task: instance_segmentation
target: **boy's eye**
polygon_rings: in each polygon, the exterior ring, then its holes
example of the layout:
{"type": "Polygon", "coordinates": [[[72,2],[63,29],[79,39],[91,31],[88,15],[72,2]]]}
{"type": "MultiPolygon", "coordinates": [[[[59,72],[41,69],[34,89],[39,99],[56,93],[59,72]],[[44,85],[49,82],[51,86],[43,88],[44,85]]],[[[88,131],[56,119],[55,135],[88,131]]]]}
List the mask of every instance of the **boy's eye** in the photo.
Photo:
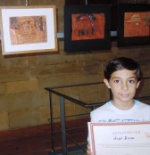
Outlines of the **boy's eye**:
{"type": "Polygon", "coordinates": [[[129,80],[129,83],[133,84],[137,81],[134,80],[129,80]]]}
{"type": "Polygon", "coordinates": [[[121,81],[119,80],[114,80],[114,83],[119,83],[121,81]]]}

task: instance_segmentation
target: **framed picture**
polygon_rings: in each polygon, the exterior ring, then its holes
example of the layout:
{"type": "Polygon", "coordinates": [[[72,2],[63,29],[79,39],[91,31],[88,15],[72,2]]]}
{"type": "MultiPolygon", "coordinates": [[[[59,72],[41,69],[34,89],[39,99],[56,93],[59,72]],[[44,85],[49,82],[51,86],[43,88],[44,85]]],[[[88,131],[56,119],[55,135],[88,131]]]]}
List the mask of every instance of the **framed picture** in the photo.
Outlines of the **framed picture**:
{"type": "MultiPolygon", "coordinates": [[[[103,4],[111,5],[111,31],[117,31],[117,8],[118,0],[65,0],[65,5],[86,5],[84,4],[91,5],[99,5],[97,4],[101,5],[105,5],[103,4]]],[[[133,0],[132,0],[132,4],[133,2],[133,0]]]]}
{"type": "Polygon", "coordinates": [[[56,52],[58,51],[56,27],[56,7],[54,6],[10,6],[8,7],[2,7],[0,8],[1,12],[1,32],[2,50],[2,54],[5,55],[22,54],[31,53],[52,52],[50,53],[56,52]]]}
{"type": "Polygon", "coordinates": [[[118,7],[118,29],[117,33],[118,37],[118,42],[117,40],[118,47],[129,46],[143,45],[147,45],[150,44],[150,4],[120,4],[118,7]]]}
{"type": "Polygon", "coordinates": [[[111,10],[111,6],[109,5],[66,5],[64,8],[64,47],[65,51],[69,53],[70,52],[84,51],[85,52],[99,50],[105,50],[110,49],[111,42],[110,39],[110,32],[111,24],[110,20],[111,10]]]}

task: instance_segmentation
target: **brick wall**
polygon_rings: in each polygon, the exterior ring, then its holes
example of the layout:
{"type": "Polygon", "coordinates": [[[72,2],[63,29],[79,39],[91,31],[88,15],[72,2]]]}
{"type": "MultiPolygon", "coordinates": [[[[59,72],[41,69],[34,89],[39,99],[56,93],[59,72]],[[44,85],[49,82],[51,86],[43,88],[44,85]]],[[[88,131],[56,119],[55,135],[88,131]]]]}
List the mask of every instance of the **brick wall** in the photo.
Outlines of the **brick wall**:
{"type": "MultiPolygon", "coordinates": [[[[103,65],[110,59],[114,57],[122,56],[126,56],[134,59],[139,62],[142,68],[144,76],[146,77],[150,76],[150,46],[123,48],[118,49],[115,42],[113,42],[111,50],[107,51],[101,51],[86,53],[70,54],[66,54],[63,49],[64,44],[63,39],[59,39],[59,53],[55,54],[39,54],[19,56],[9,56],[5,57],[1,54],[0,55],[0,124],[0,130],[7,130],[32,126],[35,126],[44,124],[48,124],[49,112],[49,99],[48,92],[44,90],[45,87],[60,86],[65,85],[85,83],[95,82],[99,82],[103,80],[103,65]]],[[[94,102],[103,100],[107,100],[108,96],[108,92],[105,86],[100,87],[84,88],[76,88],[64,90],[59,90],[75,98],[82,100],[86,102],[94,102]]],[[[63,32],[63,14],[64,0],[43,0],[42,2],[37,0],[30,0],[30,5],[45,5],[52,4],[57,6],[58,22],[58,32],[63,32]]],[[[67,101],[66,107],[66,111],[67,115],[78,114],[85,112],[89,112],[89,110],[85,109],[84,110],[80,107],[68,102],[67,101]]],[[[59,100],[55,95],[54,100],[54,115],[57,119],[59,116],[59,100]]],[[[19,5],[23,5],[25,1],[18,1],[6,0],[0,2],[0,6],[1,5],[5,4],[14,5],[18,2],[19,5]]],[[[142,94],[150,94],[150,87],[147,83],[142,90],[142,94]]],[[[1,52],[1,47],[0,49],[0,54],[1,52]]]]}

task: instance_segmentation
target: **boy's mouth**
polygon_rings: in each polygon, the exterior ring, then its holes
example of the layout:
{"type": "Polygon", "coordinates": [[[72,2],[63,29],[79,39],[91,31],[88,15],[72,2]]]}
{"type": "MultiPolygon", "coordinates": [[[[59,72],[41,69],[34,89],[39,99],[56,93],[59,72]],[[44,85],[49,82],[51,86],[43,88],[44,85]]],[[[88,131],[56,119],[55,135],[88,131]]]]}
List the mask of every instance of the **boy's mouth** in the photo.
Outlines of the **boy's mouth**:
{"type": "Polygon", "coordinates": [[[121,94],[122,97],[127,98],[129,95],[130,94],[121,94]]]}

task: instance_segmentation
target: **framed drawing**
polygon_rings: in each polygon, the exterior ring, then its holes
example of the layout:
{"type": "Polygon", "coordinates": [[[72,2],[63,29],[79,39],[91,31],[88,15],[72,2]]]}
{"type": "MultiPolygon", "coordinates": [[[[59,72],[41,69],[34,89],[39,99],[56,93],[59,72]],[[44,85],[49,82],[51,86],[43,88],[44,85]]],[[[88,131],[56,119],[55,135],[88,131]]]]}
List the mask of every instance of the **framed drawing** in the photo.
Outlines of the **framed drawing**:
{"type": "Polygon", "coordinates": [[[117,40],[118,47],[129,46],[142,45],[146,45],[150,44],[150,4],[120,4],[118,8],[118,32],[117,30],[118,36],[118,42],[117,40]]]}
{"type": "Polygon", "coordinates": [[[111,10],[111,6],[107,5],[66,5],[64,9],[64,48],[66,52],[77,52],[82,51],[86,52],[87,51],[104,50],[110,49],[111,42],[110,39],[110,30],[111,24],[110,20],[111,10]]]}
{"type": "Polygon", "coordinates": [[[1,7],[1,32],[2,50],[2,54],[5,55],[22,54],[31,53],[52,52],[57,52],[58,48],[57,42],[56,25],[56,7],[54,6],[14,6],[8,7],[1,7]]]}
{"type": "Polygon", "coordinates": [[[117,31],[117,8],[118,0],[65,0],[65,5],[86,5],[84,4],[89,5],[99,5],[97,4],[102,5],[107,5],[105,4],[110,5],[111,5],[111,31],[117,31]]]}

